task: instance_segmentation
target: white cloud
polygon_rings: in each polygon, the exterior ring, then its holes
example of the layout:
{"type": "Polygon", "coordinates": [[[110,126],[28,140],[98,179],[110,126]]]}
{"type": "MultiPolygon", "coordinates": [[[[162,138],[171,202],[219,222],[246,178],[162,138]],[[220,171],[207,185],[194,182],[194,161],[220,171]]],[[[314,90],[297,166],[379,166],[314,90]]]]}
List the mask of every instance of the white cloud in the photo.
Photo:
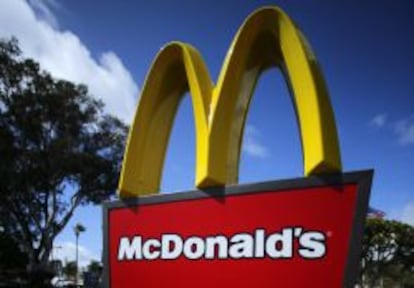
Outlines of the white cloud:
{"type": "Polygon", "coordinates": [[[110,51],[103,53],[95,60],[90,51],[75,33],[68,31],[59,31],[56,18],[49,7],[58,4],[53,0],[42,1],[38,0],[30,0],[31,5],[23,0],[0,0],[0,37],[7,38],[14,36],[19,40],[20,46],[26,57],[32,58],[39,62],[44,69],[48,71],[55,77],[87,85],[91,94],[103,100],[106,105],[106,111],[119,117],[129,124],[135,110],[138,88],[131,75],[117,55],[110,51]]]}
{"type": "Polygon", "coordinates": [[[242,147],[242,151],[246,152],[249,155],[253,157],[262,158],[266,158],[270,155],[268,149],[259,141],[260,137],[260,132],[252,125],[247,125],[245,128],[243,143],[242,147]]]}
{"type": "Polygon", "coordinates": [[[386,114],[379,114],[377,115],[371,119],[370,124],[372,126],[379,128],[383,127],[386,124],[387,116],[386,114]]]}
{"type": "MultiPolygon", "coordinates": [[[[63,264],[71,261],[75,261],[76,257],[76,244],[67,240],[66,242],[55,243],[54,246],[53,253],[50,258],[61,260],[63,264]]],[[[92,260],[96,261],[100,261],[101,257],[95,254],[90,250],[85,247],[86,246],[78,245],[79,265],[81,267],[85,267],[90,264],[92,260]]]]}
{"type": "Polygon", "coordinates": [[[395,133],[396,133],[398,137],[398,141],[401,145],[405,145],[414,144],[414,115],[406,119],[400,121],[396,123],[395,128],[395,133]]]}
{"type": "Polygon", "coordinates": [[[53,12],[51,8],[57,8],[58,3],[53,0],[28,0],[28,2],[35,12],[39,17],[40,18],[44,20],[50,25],[55,28],[58,28],[58,21],[53,12]]]}
{"type": "Polygon", "coordinates": [[[414,226],[414,202],[408,202],[403,209],[401,219],[402,221],[411,225],[414,226]]]}

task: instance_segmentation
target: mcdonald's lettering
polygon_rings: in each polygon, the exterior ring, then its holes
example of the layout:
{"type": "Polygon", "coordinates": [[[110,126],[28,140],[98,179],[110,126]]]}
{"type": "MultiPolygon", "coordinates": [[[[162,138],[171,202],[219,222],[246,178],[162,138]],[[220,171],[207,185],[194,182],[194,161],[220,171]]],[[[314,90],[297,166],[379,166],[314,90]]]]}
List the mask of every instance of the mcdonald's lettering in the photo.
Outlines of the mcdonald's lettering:
{"type": "Polygon", "coordinates": [[[326,244],[325,246],[326,235],[318,231],[306,231],[301,227],[294,227],[292,228],[285,228],[279,233],[277,232],[267,235],[265,229],[257,229],[252,233],[243,232],[235,234],[228,238],[224,235],[218,235],[206,237],[193,236],[186,239],[177,234],[164,234],[158,240],[154,238],[143,240],[142,236],[126,237],[120,238],[118,253],[118,261],[131,260],[151,260],[158,259],[169,260],[176,259],[182,256],[188,259],[238,259],[261,258],[268,257],[274,259],[287,259],[292,258],[296,254],[304,259],[315,259],[322,258],[326,252],[326,244]],[[294,253],[293,249],[295,240],[299,241],[298,252],[294,253]]]}
{"type": "Polygon", "coordinates": [[[104,239],[104,279],[105,287],[275,287],[354,287],[359,265],[363,227],[368,204],[373,170],[342,173],[338,139],[333,112],[321,72],[310,47],[302,33],[287,15],[277,7],[266,7],[253,12],[240,27],[227,53],[217,81],[214,85],[201,56],[195,48],[186,43],[174,42],[164,47],[155,58],[145,81],[126,148],[119,185],[119,200],[105,203],[103,207],[104,239]],[[249,104],[257,81],[262,72],[272,66],[278,66],[289,81],[302,143],[304,178],[237,185],[240,145],[249,104]],[[154,195],[159,192],[160,180],[171,127],[182,95],[190,91],[195,125],[196,147],[196,191],[154,195]]]}

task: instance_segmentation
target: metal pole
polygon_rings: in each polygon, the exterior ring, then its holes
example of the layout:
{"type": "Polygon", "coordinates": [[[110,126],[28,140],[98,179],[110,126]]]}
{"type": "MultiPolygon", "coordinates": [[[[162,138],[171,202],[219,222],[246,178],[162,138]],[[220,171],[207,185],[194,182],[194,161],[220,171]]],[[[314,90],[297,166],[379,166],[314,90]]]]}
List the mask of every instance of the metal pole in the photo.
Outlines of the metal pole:
{"type": "Polygon", "coordinates": [[[78,287],[78,239],[79,235],[80,234],[76,233],[76,268],[75,283],[76,287],[78,287]]]}

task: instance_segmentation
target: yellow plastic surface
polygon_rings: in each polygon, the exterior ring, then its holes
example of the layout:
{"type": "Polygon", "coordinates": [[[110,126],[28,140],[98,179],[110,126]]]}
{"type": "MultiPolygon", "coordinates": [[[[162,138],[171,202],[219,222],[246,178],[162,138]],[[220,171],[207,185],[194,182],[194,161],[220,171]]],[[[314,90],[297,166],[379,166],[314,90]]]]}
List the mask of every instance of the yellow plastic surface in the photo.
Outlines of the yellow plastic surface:
{"type": "Polygon", "coordinates": [[[186,91],[190,91],[195,121],[196,151],[196,187],[201,188],[237,183],[240,151],[244,125],[250,100],[259,76],[265,70],[273,66],[279,67],[289,81],[301,135],[304,171],[305,176],[342,170],[334,116],[325,84],[314,55],[304,37],[289,17],[277,7],[266,7],[253,12],[245,21],[237,33],[229,49],[216,85],[212,82],[205,64],[197,50],[186,43],[173,42],[164,47],[155,58],[144,85],[133,124],[130,131],[119,186],[119,197],[128,197],[157,193],[159,189],[165,155],[172,125],[180,100],[186,91]]]}

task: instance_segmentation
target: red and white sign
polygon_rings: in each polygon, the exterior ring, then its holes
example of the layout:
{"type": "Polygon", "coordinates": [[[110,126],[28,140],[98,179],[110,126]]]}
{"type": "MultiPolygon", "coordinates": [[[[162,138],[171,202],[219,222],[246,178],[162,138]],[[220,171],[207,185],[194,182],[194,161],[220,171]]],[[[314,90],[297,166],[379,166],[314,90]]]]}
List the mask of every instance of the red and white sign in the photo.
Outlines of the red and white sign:
{"type": "Polygon", "coordinates": [[[359,253],[365,215],[368,203],[372,171],[365,171],[318,178],[313,177],[284,181],[279,181],[183,193],[167,194],[107,203],[104,208],[104,237],[106,286],[111,288],[128,287],[352,287],[359,264],[359,253]]]}

